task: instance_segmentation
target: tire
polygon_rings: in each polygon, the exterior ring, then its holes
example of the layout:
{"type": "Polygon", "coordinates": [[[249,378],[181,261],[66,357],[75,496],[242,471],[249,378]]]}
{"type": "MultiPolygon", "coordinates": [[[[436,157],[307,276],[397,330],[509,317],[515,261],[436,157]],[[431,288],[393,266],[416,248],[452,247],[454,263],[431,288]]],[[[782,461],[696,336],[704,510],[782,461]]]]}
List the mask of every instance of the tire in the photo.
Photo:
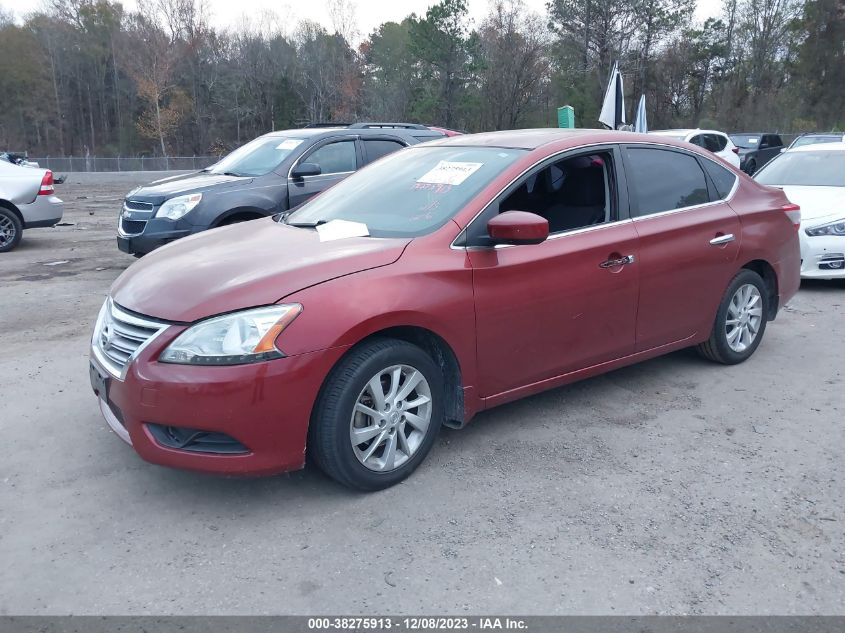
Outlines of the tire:
{"type": "Polygon", "coordinates": [[[756,161],[752,159],[746,166],[746,172],[749,176],[753,176],[757,169],[756,162],[756,161]]]}
{"type": "Polygon", "coordinates": [[[318,398],[312,417],[309,432],[309,455],[326,474],[343,485],[365,491],[380,490],[399,483],[418,467],[432,447],[445,417],[443,376],[441,370],[426,352],[414,345],[397,339],[379,338],[363,344],[348,353],[330,373],[318,398]],[[385,407],[379,407],[374,388],[381,388],[385,407]],[[351,434],[359,431],[360,444],[355,445],[351,434]],[[411,383],[415,385],[406,395],[402,390],[411,383]],[[419,429],[427,416],[429,420],[423,431],[419,429]],[[391,399],[391,393],[405,398],[391,399]],[[405,405],[423,403],[409,408],[405,405]],[[415,382],[419,374],[423,379],[415,382]]]}
{"type": "Polygon", "coordinates": [[[0,253],[11,251],[18,246],[22,238],[23,228],[22,222],[14,212],[9,209],[4,207],[0,207],[0,253]]]}
{"type": "Polygon", "coordinates": [[[707,341],[697,346],[697,351],[704,357],[712,361],[728,365],[737,364],[746,360],[755,352],[761,341],[766,329],[769,299],[764,281],[756,272],[744,268],[733,279],[726,289],[716,315],[711,335],[707,341]],[[740,310],[745,305],[745,313],[740,310]]]}

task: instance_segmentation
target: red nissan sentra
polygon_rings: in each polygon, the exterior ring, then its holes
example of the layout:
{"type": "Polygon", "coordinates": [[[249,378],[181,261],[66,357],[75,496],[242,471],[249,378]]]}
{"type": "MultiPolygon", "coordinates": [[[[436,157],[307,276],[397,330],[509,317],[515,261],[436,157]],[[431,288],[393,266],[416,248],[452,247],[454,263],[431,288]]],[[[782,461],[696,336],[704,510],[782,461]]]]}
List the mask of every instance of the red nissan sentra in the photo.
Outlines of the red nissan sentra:
{"type": "Polygon", "coordinates": [[[302,468],[307,452],[329,476],[352,487],[373,491],[399,482],[418,466],[433,445],[440,426],[462,427],[484,409],[682,348],[696,346],[704,357],[727,365],[742,362],[754,353],[770,321],[799,288],[799,211],[781,192],[758,184],[705,151],[688,144],[627,132],[543,129],[459,136],[403,150],[359,171],[290,214],[213,230],[161,248],[129,268],[114,284],[98,318],[92,342],[90,377],[108,425],[146,460],[163,465],[225,474],[265,474],[302,468]]]}

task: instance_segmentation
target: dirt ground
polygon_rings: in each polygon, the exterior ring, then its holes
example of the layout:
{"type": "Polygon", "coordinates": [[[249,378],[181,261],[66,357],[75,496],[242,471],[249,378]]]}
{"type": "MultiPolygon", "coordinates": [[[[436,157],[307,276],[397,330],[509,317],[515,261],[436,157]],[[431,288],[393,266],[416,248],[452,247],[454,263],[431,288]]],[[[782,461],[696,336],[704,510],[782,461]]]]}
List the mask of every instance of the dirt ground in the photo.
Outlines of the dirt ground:
{"type": "Polygon", "coordinates": [[[144,463],[106,427],[88,383],[87,360],[92,323],[112,281],[135,259],[116,250],[115,231],[120,199],[132,186],[152,180],[151,174],[73,174],[57,191],[66,202],[65,226],[28,231],[17,251],[0,256],[0,434],[4,451],[0,467],[0,614],[243,614],[378,613],[661,614],[843,614],[845,606],[845,283],[809,282],[769,328],[756,355],[744,365],[721,368],[685,351],[486,412],[463,431],[444,431],[426,462],[406,483],[377,494],[356,494],[336,485],[314,469],[261,480],[225,479],[165,469],[144,463]]]}

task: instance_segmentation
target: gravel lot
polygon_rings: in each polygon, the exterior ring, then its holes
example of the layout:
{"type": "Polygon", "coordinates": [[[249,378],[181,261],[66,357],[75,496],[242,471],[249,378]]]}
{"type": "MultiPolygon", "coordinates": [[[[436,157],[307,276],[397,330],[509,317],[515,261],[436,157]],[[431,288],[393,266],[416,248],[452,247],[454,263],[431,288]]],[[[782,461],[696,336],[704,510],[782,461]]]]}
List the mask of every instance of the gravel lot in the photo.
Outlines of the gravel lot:
{"type": "Polygon", "coordinates": [[[153,179],[150,174],[74,174],[57,191],[66,202],[65,221],[73,225],[27,232],[18,250],[0,257],[0,332],[2,336],[0,428],[4,450],[0,469],[0,614],[399,613],[642,614],[845,614],[845,283],[808,283],[769,329],[758,353],[745,365],[723,368],[682,352],[486,412],[464,431],[444,431],[427,461],[406,483],[378,494],[355,494],[336,485],[313,469],[262,480],[226,479],[170,470],[144,463],[106,427],[88,383],[87,360],[91,326],[110,284],[134,259],[117,251],[114,238],[119,199],[133,186],[153,179]]]}

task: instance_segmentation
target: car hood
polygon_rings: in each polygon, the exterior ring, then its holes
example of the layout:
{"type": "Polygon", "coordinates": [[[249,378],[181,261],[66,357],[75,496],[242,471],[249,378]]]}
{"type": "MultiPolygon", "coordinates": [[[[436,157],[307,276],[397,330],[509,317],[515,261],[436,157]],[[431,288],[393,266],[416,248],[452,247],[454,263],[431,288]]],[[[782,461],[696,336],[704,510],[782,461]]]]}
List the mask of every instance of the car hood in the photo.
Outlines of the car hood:
{"type": "Polygon", "coordinates": [[[267,218],[215,229],[176,241],[147,255],[127,269],[113,284],[110,294],[116,303],[129,310],[152,317],[169,321],[190,322],[213,315],[273,303],[298,290],[345,275],[390,264],[396,261],[411,240],[358,237],[321,242],[314,229],[290,227],[267,218]]]}
{"type": "Polygon", "coordinates": [[[802,223],[809,221],[810,225],[816,224],[828,218],[832,220],[845,217],[845,187],[801,186],[786,186],[781,187],[789,200],[801,207],[802,223]]]}
{"type": "Polygon", "coordinates": [[[224,189],[238,186],[251,182],[252,178],[199,172],[162,179],[136,189],[127,194],[127,199],[145,201],[160,204],[173,196],[196,192],[203,192],[213,189],[224,189]]]}

